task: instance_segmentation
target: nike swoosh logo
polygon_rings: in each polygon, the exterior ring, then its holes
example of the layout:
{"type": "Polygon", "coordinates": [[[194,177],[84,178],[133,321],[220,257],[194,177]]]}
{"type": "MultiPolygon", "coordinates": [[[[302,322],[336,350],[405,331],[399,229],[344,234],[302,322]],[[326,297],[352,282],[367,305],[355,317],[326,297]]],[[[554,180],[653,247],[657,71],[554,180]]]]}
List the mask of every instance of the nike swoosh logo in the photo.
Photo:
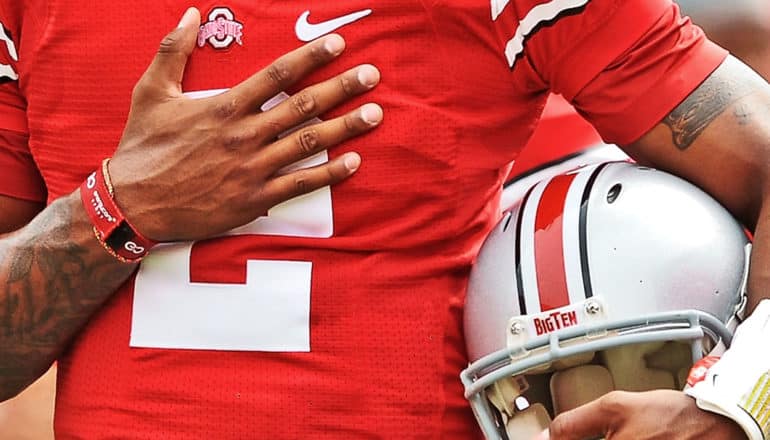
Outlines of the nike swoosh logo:
{"type": "Polygon", "coordinates": [[[341,27],[356,21],[371,14],[372,9],[366,9],[329,20],[318,23],[309,23],[308,18],[310,14],[309,10],[302,13],[295,24],[295,33],[300,41],[308,42],[327,34],[341,27]]]}

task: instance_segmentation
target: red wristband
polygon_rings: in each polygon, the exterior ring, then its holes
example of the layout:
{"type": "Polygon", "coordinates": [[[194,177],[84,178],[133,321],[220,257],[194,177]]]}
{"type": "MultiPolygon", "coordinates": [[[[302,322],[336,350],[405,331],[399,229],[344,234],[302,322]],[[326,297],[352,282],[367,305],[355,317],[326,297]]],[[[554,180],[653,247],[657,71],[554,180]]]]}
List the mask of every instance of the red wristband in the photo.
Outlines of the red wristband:
{"type": "Polygon", "coordinates": [[[101,168],[93,172],[83,183],[80,188],[81,199],[88,215],[94,226],[94,232],[97,239],[108,252],[122,262],[132,263],[140,261],[156,243],[140,234],[127,220],[115,202],[107,168],[110,159],[104,159],[101,168]]]}

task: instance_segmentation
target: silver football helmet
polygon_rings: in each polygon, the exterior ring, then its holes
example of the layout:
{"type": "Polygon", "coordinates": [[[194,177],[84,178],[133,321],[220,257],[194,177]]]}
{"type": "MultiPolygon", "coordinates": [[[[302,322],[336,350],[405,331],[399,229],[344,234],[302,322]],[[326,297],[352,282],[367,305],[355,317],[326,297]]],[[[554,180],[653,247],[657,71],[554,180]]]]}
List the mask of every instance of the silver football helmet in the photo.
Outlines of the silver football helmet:
{"type": "Polygon", "coordinates": [[[552,417],[617,389],[637,391],[665,388],[682,389],[691,365],[717,346],[729,346],[733,325],[744,306],[750,244],[743,228],[723,207],[699,189],[670,174],[620,161],[594,165],[541,181],[510,209],[489,235],[472,270],[465,307],[464,326],[470,365],[461,375],[465,391],[484,434],[491,439],[528,439],[547,427],[552,417]]]}

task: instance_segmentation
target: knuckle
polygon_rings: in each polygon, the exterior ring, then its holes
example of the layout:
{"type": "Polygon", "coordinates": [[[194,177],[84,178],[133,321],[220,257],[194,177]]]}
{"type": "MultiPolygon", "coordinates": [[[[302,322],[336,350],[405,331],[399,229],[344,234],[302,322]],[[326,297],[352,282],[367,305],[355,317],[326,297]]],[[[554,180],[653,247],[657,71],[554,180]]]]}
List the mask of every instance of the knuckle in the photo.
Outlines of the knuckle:
{"type": "Polygon", "coordinates": [[[145,95],[145,89],[144,82],[141,78],[134,86],[132,90],[132,100],[134,101],[141,100],[145,95]]]}
{"type": "Polygon", "coordinates": [[[149,99],[157,95],[160,90],[153,82],[151,76],[145,73],[140,79],[134,86],[132,93],[131,98],[133,102],[141,102],[149,99]]]}
{"type": "Polygon", "coordinates": [[[325,50],[322,45],[314,44],[310,49],[309,53],[312,60],[316,63],[321,63],[327,60],[328,56],[328,51],[325,50]]]}
{"type": "Polygon", "coordinates": [[[623,404],[625,393],[621,391],[612,391],[600,397],[599,404],[599,408],[601,412],[607,415],[617,413],[623,404]]]}
{"type": "Polygon", "coordinates": [[[239,134],[232,134],[223,137],[222,143],[225,148],[229,150],[235,150],[239,149],[244,142],[243,136],[239,134]]]}
{"type": "Polygon", "coordinates": [[[262,127],[256,126],[250,126],[244,130],[244,138],[250,141],[255,142],[261,142],[261,141],[265,135],[262,127]]]}
{"type": "Polygon", "coordinates": [[[346,132],[350,134],[356,134],[359,130],[360,123],[360,118],[352,114],[347,114],[343,119],[345,127],[346,132]]]}
{"type": "Polygon", "coordinates": [[[568,416],[564,415],[559,415],[553,419],[548,428],[550,436],[558,438],[563,436],[569,431],[568,427],[570,422],[568,416]]]}
{"type": "Polygon", "coordinates": [[[309,92],[304,91],[297,94],[293,95],[291,99],[292,105],[296,112],[301,116],[308,116],[312,115],[317,106],[315,97],[309,92]]]}
{"type": "Polygon", "coordinates": [[[255,185],[252,191],[246,196],[249,201],[249,206],[254,207],[256,215],[262,215],[259,211],[268,210],[263,207],[268,207],[268,208],[273,206],[272,199],[273,199],[272,195],[268,193],[264,185],[255,185]]]}
{"type": "Polygon", "coordinates": [[[289,128],[278,120],[272,118],[266,114],[261,114],[257,116],[254,124],[250,127],[249,132],[250,138],[261,143],[275,140],[278,136],[289,128]]]}
{"type": "Polygon", "coordinates": [[[301,131],[298,136],[297,139],[298,146],[303,155],[303,156],[315,152],[319,145],[319,135],[318,131],[312,128],[310,128],[301,131]]]}
{"type": "Polygon", "coordinates": [[[308,173],[300,172],[294,176],[294,187],[297,194],[303,194],[307,192],[311,189],[311,183],[307,174],[308,173]]]}
{"type": "Polygon", "coordinates": [[[579,426],[581,422],[574,414],[568,412],[561,414],[554,418],[548,428],[549,432],[551,438],[572,438],[575,432],[580,432],[579,426]]]}
{"type": "Polygon", "coordinates": [[[355,95],[357,91],[356,85],[359,81],[353,81],[350,77],[346,75],[342,75],[339,79],[339,84],[341,88],[346,95],[351,96],[355,95]]]}
{"type": "Polygon", "coordinates": [[[230,97],[232,98],[219,100],[214,104],[213,110],[213,114],[217,119],[224,120],[230,119],[234,115],[237,113],[238,107],[238,101],[237,97],[230,97]]]}
{"type": "Polygon", "coordinates": [[[161,41],[159,46],[158,53],[163,54],[173,53],[177,51],[178,42],[180,41],[180,37],[179,32],[175,31],[166,35],[161,41]]]}
{"type": "Polygon", "coordinates": [[[266,72],[269,79],[276,85],[280,87],[283,87],[288,84],[291,80],[292,75],[288,65],[285,61],[281,60],[277,60],[272,64],[268,67],[266,72]]]}
{"type": "Polygon", "coordinates": [[[326,183],[329,184],[340,181],[346,177],[347,173],[343,171],[344,167],[337,165],[329,163],[325,168],[326,183]]]}
{"type": "Polygon", "coordinates": [[[285,124],[280,122],[281,121],[270,119],[266,119],[263,126],[264,128],[264,132],[271,137],[277,136],[287,130],[289,128],[285,124]]]}

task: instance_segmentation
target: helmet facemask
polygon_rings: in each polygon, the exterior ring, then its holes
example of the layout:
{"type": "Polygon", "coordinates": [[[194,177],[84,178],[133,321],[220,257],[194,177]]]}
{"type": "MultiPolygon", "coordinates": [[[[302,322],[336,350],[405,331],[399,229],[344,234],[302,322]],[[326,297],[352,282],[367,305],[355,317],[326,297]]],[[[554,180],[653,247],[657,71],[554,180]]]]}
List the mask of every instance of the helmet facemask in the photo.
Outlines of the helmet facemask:
{"type": "Polygon", "coordinates": [[[640,391],[665,388],[683,389],[691,365],[718,346],[730,345],[731,323],[745,302],[745,286],[750,245],[742,228],[723,208],[697,188],[671,175],[628,163],[612,163],[593,166],[540,182],[504,216],[485,242],[471,276],[465,310],[465,330],[471,364],[461,375],[469,401],[487,438],[528,439],[546,428],[552,417],[615,390],[640,391]],[[561,284],[546,279],[553,274],[566,280],[560,301],[552,293],[561,284]],[[555,236],[563,248],[553,252],[555,236]],[[543,225],[542,214],[555,219],[543,225]]]}

